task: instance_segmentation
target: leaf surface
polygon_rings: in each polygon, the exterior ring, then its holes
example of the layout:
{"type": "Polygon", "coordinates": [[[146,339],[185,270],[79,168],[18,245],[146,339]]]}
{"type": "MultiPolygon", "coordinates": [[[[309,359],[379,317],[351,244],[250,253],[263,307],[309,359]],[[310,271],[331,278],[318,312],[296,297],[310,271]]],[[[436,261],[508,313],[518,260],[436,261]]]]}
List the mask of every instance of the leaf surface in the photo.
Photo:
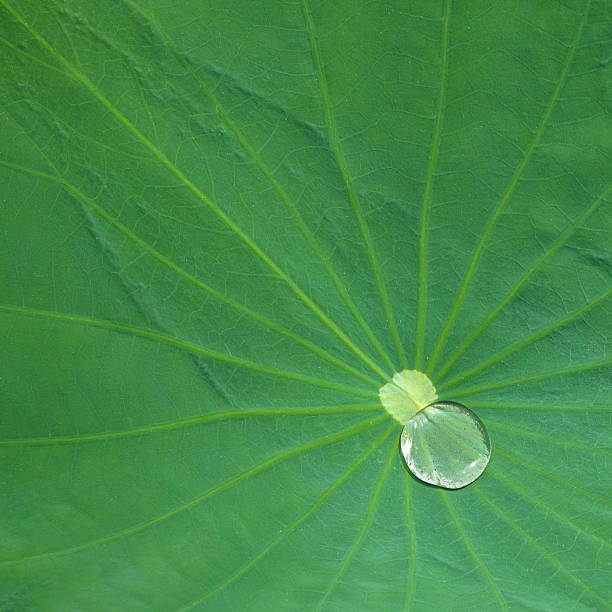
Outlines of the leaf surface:
{"type": "Polygon", "coordinates": [[[257,2],[0,0],[1,94],[0,326],[3,421],[0,443],[0,608],[10,610],[273,610],[603,610],[610,602],[610,360],[611,276],[610,4],[605,0],[553,2],[257,2]],[[400,428],[380,404],[377,390],[404,368],[428,372],[442,400],[460,401],[481,416],[494,444],[490,465],[474,484],[450,493],[411,479],[398,451],[400,428]]]}

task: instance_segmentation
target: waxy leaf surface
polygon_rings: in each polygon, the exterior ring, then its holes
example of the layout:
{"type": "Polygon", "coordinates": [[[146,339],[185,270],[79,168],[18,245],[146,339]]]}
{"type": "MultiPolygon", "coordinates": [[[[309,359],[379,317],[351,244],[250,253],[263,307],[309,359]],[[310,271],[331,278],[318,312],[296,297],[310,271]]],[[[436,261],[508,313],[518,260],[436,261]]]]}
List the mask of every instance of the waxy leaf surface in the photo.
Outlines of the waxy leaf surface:
{"type": "Polygon", "coordinates": [[[610,603],[610,342],[612,258],[611,6],[608,0],[430,2],[170,0],[0,0],[0,406],[0,610],[92,610],[604,610],[610,603]],[[478,414],[492,436],[491,462],[477,482],[454,492],[428,486],[409,476],[398,447],[401,426],[381,407],[377,390],[404,368],[427,372],[441,400],[459,401],[478,414]]]}

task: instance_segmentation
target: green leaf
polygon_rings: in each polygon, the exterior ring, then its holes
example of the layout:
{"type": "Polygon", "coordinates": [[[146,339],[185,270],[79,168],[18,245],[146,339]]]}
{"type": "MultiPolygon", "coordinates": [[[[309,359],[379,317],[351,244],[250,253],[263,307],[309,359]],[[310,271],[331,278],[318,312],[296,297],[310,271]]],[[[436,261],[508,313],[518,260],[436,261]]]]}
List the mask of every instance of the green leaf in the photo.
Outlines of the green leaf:
{"type": "Polygon", "coordinates": [[[371,2],[187,0],[0,0],[0,176],[0,312],[2,432],[0,439],[0,610],[570,610],[606,609],[610,600],[610,344],[611,276],[610,4],[605,0],[549,2],[371,2]],[[490,465],[474,484],[446,492],[411,478],[398,451],[401,426],[380,405],[378,390],[403,368],[427,372],[442,400],[459,401],[477,413],[489,430],[493,448],[490,465]]]}

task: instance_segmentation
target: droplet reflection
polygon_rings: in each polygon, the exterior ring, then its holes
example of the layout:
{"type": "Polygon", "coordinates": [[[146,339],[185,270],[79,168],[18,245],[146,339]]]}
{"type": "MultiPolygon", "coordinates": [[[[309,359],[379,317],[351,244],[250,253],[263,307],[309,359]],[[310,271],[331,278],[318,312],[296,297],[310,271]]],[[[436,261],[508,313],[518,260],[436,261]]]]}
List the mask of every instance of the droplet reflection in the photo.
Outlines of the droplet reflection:
{"type": "Polygon", "coordinates": [[[411,472],[420,479],[428,483],[450,489],[457,489],[468,485],[480,476],[488,463],[491,453],[491,445],[488,433],[482,421],[470,410],[464,406],[455,402],[439,401],[427,406],[415,414],[406,424],[401,435],[401,451],[411,472]]]}

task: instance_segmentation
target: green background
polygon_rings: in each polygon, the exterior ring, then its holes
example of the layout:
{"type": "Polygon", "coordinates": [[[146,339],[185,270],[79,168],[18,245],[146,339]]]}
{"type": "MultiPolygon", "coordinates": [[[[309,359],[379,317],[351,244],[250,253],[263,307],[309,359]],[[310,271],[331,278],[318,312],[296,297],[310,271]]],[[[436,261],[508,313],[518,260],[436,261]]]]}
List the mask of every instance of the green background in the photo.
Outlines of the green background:
{"type": "Polygon", "coordinates": [[[427,2],[167,0],[0,0],[0,403],[0,610],[604,610],[610,605],[610,468],[611,106],[612,6],[608,0],[427,2]],[[493,440],[492,462],[478,482],[458,491],[441,491],[410,478],[398,452],[399,425],[381,408],[376,390],[405,367],[428,371],[443,399],[461,401],[481,416],[493,440]]]}

